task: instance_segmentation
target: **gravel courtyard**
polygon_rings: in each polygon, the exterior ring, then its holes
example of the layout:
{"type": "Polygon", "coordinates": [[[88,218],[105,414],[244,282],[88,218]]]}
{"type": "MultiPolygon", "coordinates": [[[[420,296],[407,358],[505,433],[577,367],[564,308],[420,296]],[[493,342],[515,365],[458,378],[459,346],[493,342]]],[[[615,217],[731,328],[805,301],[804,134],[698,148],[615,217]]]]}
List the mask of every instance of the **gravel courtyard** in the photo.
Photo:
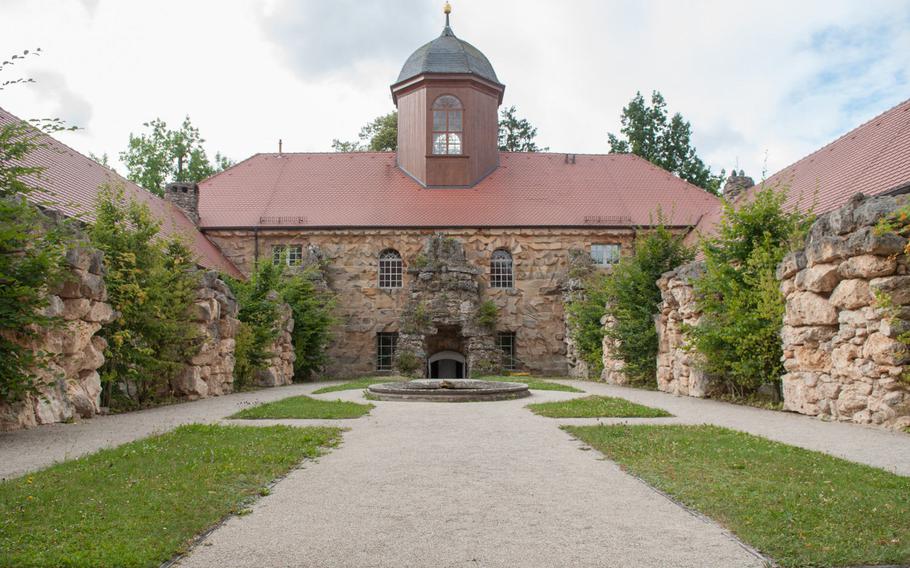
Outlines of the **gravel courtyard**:
{"type": "MultiPolygon", "coordinates": [[[[624,422],[719,424],[910,476],[910,436],[873,428],[822,422],[807,417],[594,383],[571,382],[589,393],[617,396],[670,411],[676,417],[656,419],[552,419],[533,415],[524,405],[585,395],[534,390],[531,398],[510,401],[461,404],[378,402],[370,415],[356,420],[324,421],[285,420],[242,421],[246,424],[334,424],[348,428],[341,446],[314,463],[307,463],[276,484],[271,494],[254,503],[251,514],[231,518],[204,538],[178,565],[183,566],[679,566],[762,566],[765,561],[720,527],[680,507],[560,430],[558,425],[624,422]]],[[[315,390],[323,385],[307,384],[232,395],[67,425],[63,424],[0,435],[0,477],[10,477],[69,458],[192,422],[217,422],[241,408],[315,390]]],[[[363,401],[360,391],[343,391],[318,398],[363,401]]]]}

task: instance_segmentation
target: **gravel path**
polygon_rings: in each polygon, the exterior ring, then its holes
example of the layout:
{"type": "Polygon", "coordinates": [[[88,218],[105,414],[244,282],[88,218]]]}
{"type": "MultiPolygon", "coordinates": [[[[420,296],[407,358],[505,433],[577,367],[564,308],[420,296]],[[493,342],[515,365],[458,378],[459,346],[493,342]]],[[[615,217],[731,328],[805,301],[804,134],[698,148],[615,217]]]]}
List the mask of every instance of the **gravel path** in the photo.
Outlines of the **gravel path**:
{"type": "MultiPolygon", "coordinates": [[[[531,399],[501,402],[449,404],[435,403],[379,402],[370,416],[359,419],[345,435],[342,447],[294,472],[275,486],[271,495],[256,502],[249,515],[231,518],[178,564],[187,567],[295,566],[320,567],[590,566],[759,567],[763,562],[723,529],[684,510],[593,451],[582,451],[582,445],[560,430],[553,420],[533,415],[523,407],[529,402],[566,398],[566,393],[536,392],[531,399]]],[[[359,392],[337,393],[347,400],[359,400],[359,392]]]]}
{"type": "Polygon", "coordinates": [[[183,424],[216,422],[248,406],[310,392],[323,385],[294,385],[218,397],[111,416],[100,416],[80,423],[47,425],[32,429],[14,432],[0,433],[0,479],[5,479],[48,466],[56,462],[74,458],[103,448],[112,447],[154,434],[164,432],[183,424]]]}

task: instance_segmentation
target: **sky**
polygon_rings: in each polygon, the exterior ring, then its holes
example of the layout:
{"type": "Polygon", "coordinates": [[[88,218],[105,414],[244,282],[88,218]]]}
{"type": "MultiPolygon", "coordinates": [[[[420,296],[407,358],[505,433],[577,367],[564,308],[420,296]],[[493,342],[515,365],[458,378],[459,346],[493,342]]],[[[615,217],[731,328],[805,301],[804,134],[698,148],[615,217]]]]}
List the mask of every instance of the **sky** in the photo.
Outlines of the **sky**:
{"type": "MultiPolygon", "coordinates": [[[[781,169],[910,96],[910,0],[801,0],[725,1],[451,0],[454,33],[484,51],[506,87],[504,105],[512,105],[538,129],[538,144],[556,152],[606,153],[608,132],[619,132],[621,109],[638,92],[661,91],[671,112],[680,112],[691,124],[697,153],[716,171],[738,167],[757,179],[781,169]]],[[[41,54],[2,70],[0,82],[26,76],[36,83],[0,89],[0,105],[21,118],[59,117],[80,129],[57,137],[83,153],[108,154],[115,168],[124,173],[117,156],[146,122],[159,117],[175,128],[188,115],[201,131],[211,156],[218,150],[238,162],[258,152],[275,152],[282,138],[285,151],[329,151],[333,138],[352,140],[364,123],[393,109],[389,88],[409,54],[438,35],[443,27],[442,0],[0,0],[0,56],[40,47],[41,54]]]]}

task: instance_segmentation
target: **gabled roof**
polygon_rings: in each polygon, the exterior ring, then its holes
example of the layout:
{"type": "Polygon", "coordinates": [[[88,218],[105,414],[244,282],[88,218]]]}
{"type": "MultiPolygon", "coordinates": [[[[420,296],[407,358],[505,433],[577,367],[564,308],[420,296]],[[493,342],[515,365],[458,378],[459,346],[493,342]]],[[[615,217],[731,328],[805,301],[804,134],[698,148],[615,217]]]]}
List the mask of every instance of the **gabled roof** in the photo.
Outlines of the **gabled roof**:
{"type": "MultiPolygon", "coordinates": [[[[225,257],[215,245],[204,236],[178,207],[156,196],[48,135],[38,133],[36,141],[38,145],[28,156],[26,163],[31,166],[39,166],[45,169],[39,176],[28,176],[25,181],[41,190],[30,195],[33,202],[58,211],[67,216],[90,222],[94,219],[94,208],[99,186],[109,183],[122,184],[126,195],[131,198],[146,203],[155,217],[161,221],[161,232],[165,235],[182,235],[197,255],[197,262],[204,267],[220,271],[235,277],[242,277],[242,273],[225,257]]],[[[23,121],[0,107],[0,126],[23,121]]]]}
{"type": "Polygon", "coordinates": [[[469,43],[458,38],[447,24],[439,37],[417,49],[406,61],[398,77],[396,83],[427,73],[462,74],[473,74],[498,84],[499,82],[491,63],[481,51],[469,43]]]}
{"type": "Polygon", "coordinates": [[[717,207],[717,198],[634,155],[577,155],[570,159],[563,153],[500,153],[500,166],[471,189],[427,189],[397,168],[395,153],[321,153],[317,154],[258,154],[200,183],[200,212],[202,229],[281,226],[320,227],[498,227],[637,226],[651,224],[659,208],[674,226],[693,226],[705,212],[717,207]]]}
{"type": "MultiPolygon", "coordinates": [[[[906,100],[809,155],[773,175],[764,182],[764,187],[779,187],[787,190],[786,207],[822,214],[843,205],[855,194],[877,195],[910,188],[910,100],[906,100]]],[[[712,235],[723,213],[718,206],[701,220],[688,240],[694,240],[699,235],[712,235]]],[[[734,202],[735,205],[748,202],[763,185],[759,184],[743,192],[734,202]]]]}

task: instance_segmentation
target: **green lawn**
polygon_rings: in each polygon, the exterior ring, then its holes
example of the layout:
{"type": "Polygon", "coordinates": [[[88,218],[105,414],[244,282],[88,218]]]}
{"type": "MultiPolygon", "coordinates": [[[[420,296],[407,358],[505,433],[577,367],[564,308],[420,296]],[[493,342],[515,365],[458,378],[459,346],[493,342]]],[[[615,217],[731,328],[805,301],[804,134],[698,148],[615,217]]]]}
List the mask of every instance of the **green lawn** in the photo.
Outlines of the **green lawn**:
{"type": "Polygon", "coordinates": [[[361,378],[344,383],[336,385],[324,387],[314,391],[313,394],[325,394],[335,392],[350,390],[361,390],[366,388],[373,384],[396,382],[406,380],[405,378],[396,376],[389,376],[385,377],[367,377],[361,378]]]}
{"type": "Polygon", "coordinates": [[[637,404],[624,399],[605,396],[589,396],[563,401],[531,404],[527,407],[538,415],[554,418],[582,418],[605,417],[668,417],[673,415],[663,410],[637,404]]]}
{"type": "Polygon", "coordinates": [[[339,419],[358,418],[369,413],[375,406],[371,404],[362,404],[339,400],[331,401],[319,400],[302,395],[282,399],[274,402],[262,404],[243,410],[229,417],[235,419],[339,419]]]}
{"type": "Polygon", "coordinates": [[[743,540],[787,567],[829,567],[910,563],[910,479],[877,469],[739,432],[712,426],[679,426],[621,425],[564,428],[652,485],[729,528],[743,540]]]}
{"type": "Polygon", "coordinates": [[[255,495],[267,493],[265,486],[306,458],[315,458],[341,440],[339,428],[248,427],[205,425],[192,425],[49,467],[41,471],[0,483],[0,567],[58,566],[158,566],[181,551],[196,536],[232,512],[240,511],[255,495]]]}
{"type": "Polygon", "coordinates": [[[523,383],[528,385],[529,389],[534,390],[539,390],[558,391],[580,393],[585,392],[574,387],[553,382],[538,377],[520,376],[489,376],[485,377],[479,377],[480,380],[506,382],[523,383]]]}

